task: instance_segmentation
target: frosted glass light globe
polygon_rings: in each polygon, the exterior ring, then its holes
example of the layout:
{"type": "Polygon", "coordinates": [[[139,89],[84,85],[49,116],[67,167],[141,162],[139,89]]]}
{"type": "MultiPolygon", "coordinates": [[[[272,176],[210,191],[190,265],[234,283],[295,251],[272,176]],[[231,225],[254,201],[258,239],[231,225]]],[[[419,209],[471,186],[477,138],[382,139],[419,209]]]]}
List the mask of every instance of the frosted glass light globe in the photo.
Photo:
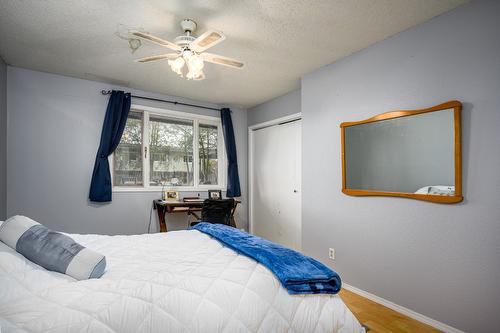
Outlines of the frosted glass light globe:
{"type": "Polygon", "coordinates": [[[169,60],[168,63],[173,71],[178,74],[182,76],[182,69],[185,63],[184,59],[181,57],[179,57],[174,60],[169,60]]]}
{"type": "Polygon", "coordinates": [[[198,72],[202,70],[204,66],[204,64],[203,60],[200,56],[196,55],[194,55],[189,59],[189,63],[188,63],[190,71],[198,72]]]}
{"type": "Polygon", "coordinates": [[[191,71],[191,70],[187,73],[186,78],[189,80],[201,80],[205,79],[205,75],[204,75],[203,71],[191,71]]]}

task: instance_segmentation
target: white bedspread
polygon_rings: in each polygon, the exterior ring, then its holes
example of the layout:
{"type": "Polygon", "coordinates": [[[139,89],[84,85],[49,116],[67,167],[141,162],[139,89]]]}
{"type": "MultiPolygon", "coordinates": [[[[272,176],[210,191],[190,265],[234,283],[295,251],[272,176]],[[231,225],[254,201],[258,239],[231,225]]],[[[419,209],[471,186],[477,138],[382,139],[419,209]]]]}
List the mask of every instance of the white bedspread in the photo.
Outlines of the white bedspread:
{"type": "Polygon", "coordinates": [[[102,278],[80,281],[59,273],[48,271],[30,262],[0,241],[0,332],[229,332],[364,332],[359,323],[338,296],[322,295],[290,296],[268,269],[254,261],[227,248],[205,234],[194,230],[153,234],[126,236],[69,235],[83,245],[106,255],[108,265],[102,278]]]}

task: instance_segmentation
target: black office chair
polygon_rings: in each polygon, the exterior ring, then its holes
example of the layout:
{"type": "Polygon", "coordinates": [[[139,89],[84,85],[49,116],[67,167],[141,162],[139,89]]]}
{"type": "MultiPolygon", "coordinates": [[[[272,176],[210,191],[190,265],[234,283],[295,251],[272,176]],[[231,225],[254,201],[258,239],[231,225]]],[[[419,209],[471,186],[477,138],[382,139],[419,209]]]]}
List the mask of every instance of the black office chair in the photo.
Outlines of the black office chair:
{"type": "Polygon", "coordinates": [[[188,216],[192,215],[196,217],[198,221],[193,222],[189,225],[193,226],[201,222],[205,222],[219,224],[223,224],[231,226],[231,222],[233,211],[235,204],[234,199],[226,199],[220,200],[210,199],[206,199],[203,203],[203,207],[201,213],[201,219],[194,211],[188,211],[188,216]]]}

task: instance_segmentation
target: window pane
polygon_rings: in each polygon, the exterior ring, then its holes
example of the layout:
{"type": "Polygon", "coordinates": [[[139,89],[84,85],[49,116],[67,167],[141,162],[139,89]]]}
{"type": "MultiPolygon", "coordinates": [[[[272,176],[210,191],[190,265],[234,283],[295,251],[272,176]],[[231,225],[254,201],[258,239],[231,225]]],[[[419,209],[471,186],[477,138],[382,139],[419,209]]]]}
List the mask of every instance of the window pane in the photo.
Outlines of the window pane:
{"type": "Polygon", "coordinates": [[[218,127],[213,125],[199,124],[199,146],[200,184],[207,184],[214,185],[218,184],[218,153],[217,149],[218,145],[218,127]]]}
{"type": "Polygon", "coordinates": [[[188,120],[181,120],[161,117],[151,116],[150,121],[150,185],[189,186],[193,186],[193,133],[194,129],[193,122],[188,120]]]}
{"type": "Polygon", "coordinates": [[[138,112],[130,111],[120,143],[114,153],[114,186],[142,186],[143,182],[142,163],[142,134],[143,122],[142,113],[138,112]]]}

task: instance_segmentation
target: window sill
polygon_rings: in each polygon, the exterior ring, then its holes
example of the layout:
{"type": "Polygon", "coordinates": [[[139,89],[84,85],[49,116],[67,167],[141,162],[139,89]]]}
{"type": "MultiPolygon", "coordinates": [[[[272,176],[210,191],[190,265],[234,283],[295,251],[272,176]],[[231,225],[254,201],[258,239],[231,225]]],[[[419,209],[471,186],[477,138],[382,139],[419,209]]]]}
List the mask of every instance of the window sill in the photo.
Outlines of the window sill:
{"type": "MultiPolygon", "coordinates": [[[[165,186],[164,190],[174,190],[180,192],[205,192],[209,190],[222,190],[224,193],[226,190],[225,186],[217,185],[206,185],[204,186],[200,186],[196,187],[192,186],[166,187],[165,186]]],[[[163,187],[147,187],[149,188],[141,187],[113,187],[112,192],[117,193],[122,193],[135,192],[133,193],[142,192],[161,192],[163,187]]]]}

